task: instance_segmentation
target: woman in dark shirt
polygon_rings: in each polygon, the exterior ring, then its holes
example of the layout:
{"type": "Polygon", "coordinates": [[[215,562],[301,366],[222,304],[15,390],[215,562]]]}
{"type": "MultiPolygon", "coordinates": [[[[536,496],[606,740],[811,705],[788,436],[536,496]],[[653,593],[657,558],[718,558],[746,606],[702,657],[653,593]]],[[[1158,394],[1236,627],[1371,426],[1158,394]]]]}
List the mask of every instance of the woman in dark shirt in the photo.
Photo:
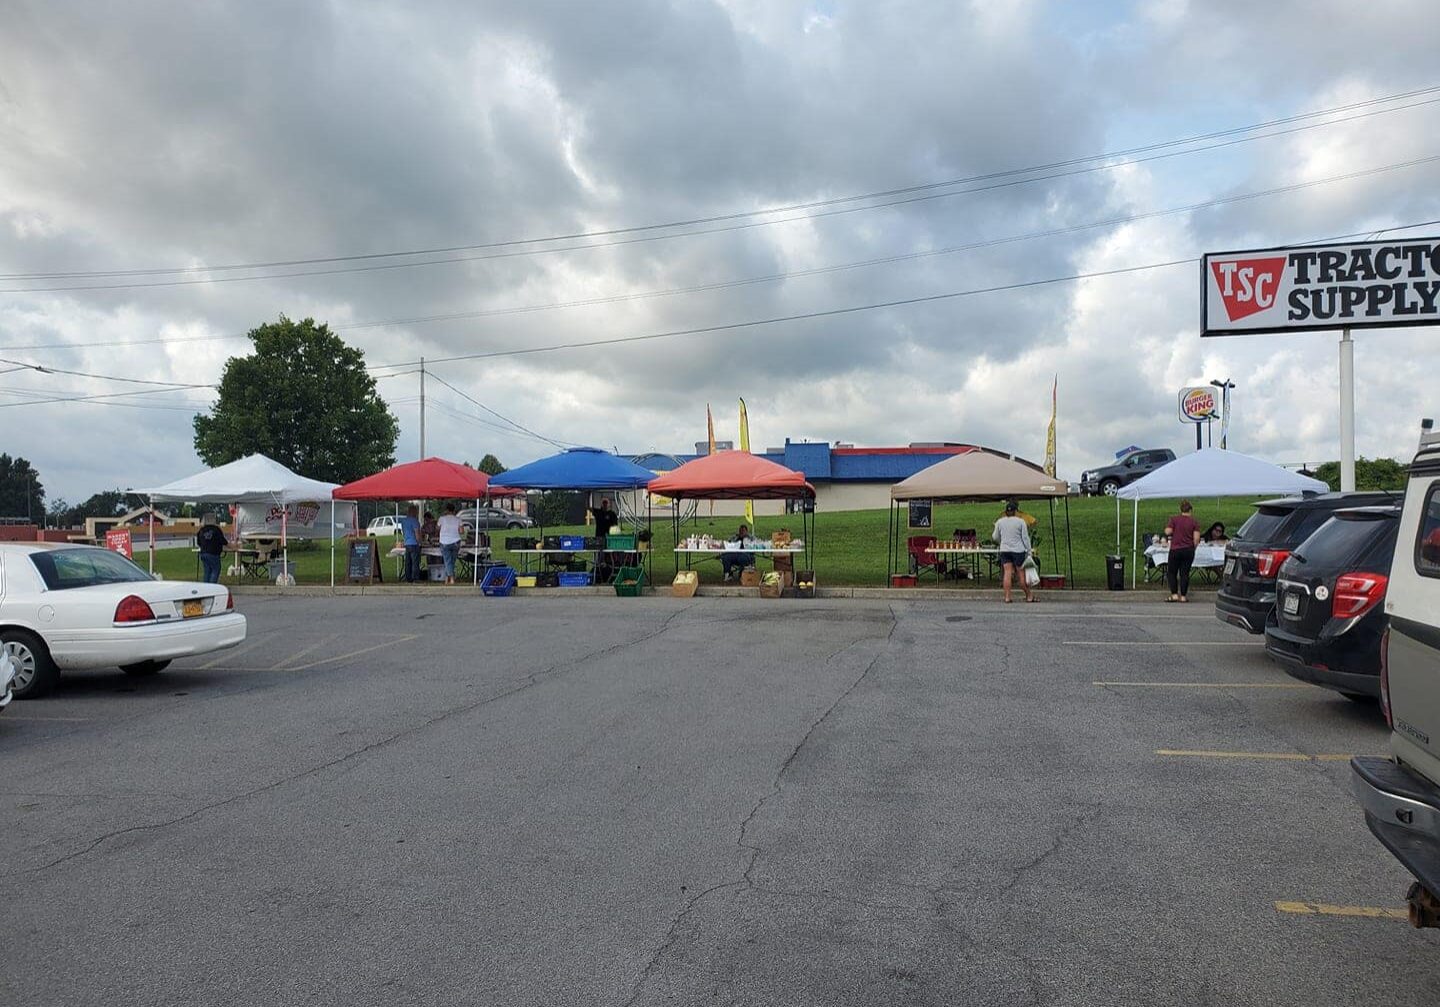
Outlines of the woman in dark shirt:
{"type": "Polygon", "coordinates": [[[1192,514],[1192,504],[1187,500],[1182,500],[1179,515],[1172,517],[1164,530],[1171,542],[1167,563],[1167,578],[1170,594],[1168,602],[1187,602],[1191,569],[1194,563],[1196,547],[1200,540],[1200,530],[1192,514]]]}

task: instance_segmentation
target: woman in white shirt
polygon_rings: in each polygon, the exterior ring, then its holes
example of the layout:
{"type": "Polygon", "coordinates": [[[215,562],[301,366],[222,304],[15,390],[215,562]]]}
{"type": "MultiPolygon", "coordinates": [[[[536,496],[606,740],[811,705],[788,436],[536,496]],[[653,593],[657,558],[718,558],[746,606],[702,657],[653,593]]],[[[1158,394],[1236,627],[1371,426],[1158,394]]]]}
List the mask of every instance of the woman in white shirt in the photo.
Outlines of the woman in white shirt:
{"type": "Polygon", "coordinates": [[[442,552],[446,584],[455,584],[455,567],[462,536],[462,521],[458,518],[454,503],[446,503],[444,514],[438,520],[438,537],[442,552]]]}

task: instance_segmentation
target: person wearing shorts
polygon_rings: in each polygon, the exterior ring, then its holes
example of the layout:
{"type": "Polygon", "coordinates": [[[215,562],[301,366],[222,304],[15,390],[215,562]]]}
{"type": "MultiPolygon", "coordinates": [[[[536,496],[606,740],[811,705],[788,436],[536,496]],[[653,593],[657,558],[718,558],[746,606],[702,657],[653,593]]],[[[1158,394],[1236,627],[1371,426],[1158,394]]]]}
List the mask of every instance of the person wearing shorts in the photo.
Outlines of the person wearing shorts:
{"type": "Polygon", "coordinates": [[[1018,505],[1012,501],[1007,501],[1004,515],[996,521],[992,536],[998,545],[1003,574],[1002,584],[1005,604],[1012,601],[1012,584],[1018,581],[1027,603],[1036,601],[1032,590],[1025,580],[1023,566],[1031,551],[1031,542],[1026,521],[1018,515],[1018,505]]]}

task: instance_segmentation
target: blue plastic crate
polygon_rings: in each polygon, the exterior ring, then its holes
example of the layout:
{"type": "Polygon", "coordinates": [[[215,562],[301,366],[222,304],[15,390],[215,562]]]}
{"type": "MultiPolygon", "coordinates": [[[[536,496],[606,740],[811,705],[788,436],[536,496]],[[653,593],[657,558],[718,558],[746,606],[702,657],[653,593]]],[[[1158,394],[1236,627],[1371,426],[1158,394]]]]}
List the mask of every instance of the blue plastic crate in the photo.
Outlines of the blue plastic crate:
{"type": "Polygon", "coordinates": [[[508,566],[493,566],[485,571],[480,586],[483,594],[492,597],[503,597],[512,595],[516,585],[516,573],[514,569],[508,566]]]}
{"type": "Polygon", "coordinates": [[[575,550],[577,551],[585,549],[585,540],[583,536],[563,535],[560,538],[560,543],[559,548],[563,550],[575,550]]]}
{"type": "Polygon", "coordinates": [[[560,572],[558,577],[559,587],[587,587],[592,585],[592,572],[560,572]]]}

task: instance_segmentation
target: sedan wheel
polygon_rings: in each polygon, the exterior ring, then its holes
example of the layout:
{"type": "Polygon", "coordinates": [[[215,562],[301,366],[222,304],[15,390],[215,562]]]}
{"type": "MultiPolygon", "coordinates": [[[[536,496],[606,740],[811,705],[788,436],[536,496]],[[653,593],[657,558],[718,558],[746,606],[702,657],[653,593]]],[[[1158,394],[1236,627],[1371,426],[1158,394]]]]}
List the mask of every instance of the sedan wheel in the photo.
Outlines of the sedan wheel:
{"type": "Polygon", "coordinates": [[[0,645],[15,665],[16,675],[13,681],[14,696],[18,699],[34,698],[42,695],[54,687],[59,674],[42,640],[24,631],[13,630],[0,633],[0,645]]]}

